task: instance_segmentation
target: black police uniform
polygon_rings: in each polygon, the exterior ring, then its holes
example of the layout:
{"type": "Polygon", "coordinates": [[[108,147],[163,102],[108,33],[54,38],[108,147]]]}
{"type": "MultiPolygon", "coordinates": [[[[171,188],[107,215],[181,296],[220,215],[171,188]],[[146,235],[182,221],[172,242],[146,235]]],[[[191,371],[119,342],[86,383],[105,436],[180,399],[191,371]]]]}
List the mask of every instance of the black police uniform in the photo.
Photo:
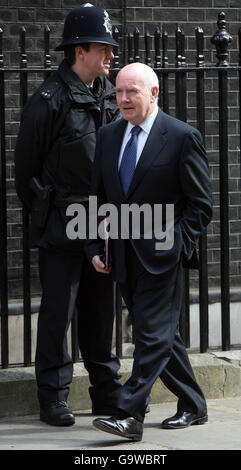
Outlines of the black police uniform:
{"type": "Polygon", "coordinates": [[[57,71],[53,73],[33,95],[28,102],[23,112],[15,152],[16,187],[18,195],[29,212],[34,207],[35,197],[29,185],[32,177],[37,177],[43,187],[51,187],[50,200],[46,221],[39,223],[32,212],[31,234],[32,246],[39,248],[39,267],[42,295],[38,324],[36,360],[36,375],[40,403],[67,399],[69,389],[68,384],[72,381],[73,365],[67,350],[67,330],[76,305],[78,312],[79,325],[78,330],[80,351],[91,382],[90,392],[93,408],[115,405],[115,392],[120,387],[118,371],[120,364],[118,358],[111,353],[113,322],[112,280],[110,276],[97,273],[87,260],[84,253],[83,240],[69,240],[66,235],[66,223],[70,220],[66,215],[66,207],[73,202],[87,204],[90,192],[91,176],[95,150],[96,131],[98,127],[107,123],[118,117],[118,113],[113,86],[104,76],[95,79],[93,91],[87,88],[64,59],[57,71]]]}

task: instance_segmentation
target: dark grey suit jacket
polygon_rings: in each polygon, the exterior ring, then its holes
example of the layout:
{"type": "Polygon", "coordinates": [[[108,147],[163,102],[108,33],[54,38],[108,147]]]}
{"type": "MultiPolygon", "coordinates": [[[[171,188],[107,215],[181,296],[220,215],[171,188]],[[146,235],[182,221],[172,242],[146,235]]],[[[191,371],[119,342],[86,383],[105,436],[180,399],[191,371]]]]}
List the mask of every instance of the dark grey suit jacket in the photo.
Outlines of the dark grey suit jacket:
{"type": "MultiPolygon", "coordinates": [[[[109,203],[115,205],[120,216],[121,204],[131,204],[135,203],[140,206],[145,203],[154,208],[154,204],[163,204],[163,216],[165,216],[165,204],[173,204],[175,217],[174,242],[173,247],[167,250],[156,250],[156,242],[160,242],[153,231],[150,239],[146,239],[141,235],[140,239],[130,238],[133,248],[146,270],[154,274],[158,274],[166,272],[179,262],[182,256],[186,267],[198,268],[195,246],[198,238],[210,221],[212,214],[212,203],[211,186],[208,165],[205,150],[203,146],[201,134],[191,126],[168,115],[159,108],[158,113],[139,160],[127,196],[124,197],[118,173],[118,162],[120,149],[127,122],[122,119],[99,129],[97,136],[97,143],[92,185],[92,195],[98,195],[98,204],[109,203]]],[[[125,254],[124,241],[119,238],[111,240],[111,253],[113,261],[113,269],[114,279],[119,282],[123,282],[125,278],[125,254]]],[[[103,240],[88,240],[86,250],[90,260],[94,255],[100,254],[103,248],[103,240]]],[[[165,231],[165,217],[163,217],[163,231],[165,231]]]]}

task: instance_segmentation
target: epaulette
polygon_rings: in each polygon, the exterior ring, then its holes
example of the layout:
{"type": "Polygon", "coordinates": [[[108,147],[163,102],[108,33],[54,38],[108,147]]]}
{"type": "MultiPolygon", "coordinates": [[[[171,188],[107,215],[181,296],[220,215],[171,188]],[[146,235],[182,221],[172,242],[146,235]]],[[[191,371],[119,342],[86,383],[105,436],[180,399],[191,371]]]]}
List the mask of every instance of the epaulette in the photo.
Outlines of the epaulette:
{"type": "Polygon", "coordinates": [[[47,99],[45,100],[52,98],[57,91],[61,85],[61,82],[56,80],[52,81],[46,82],[39,88],[39,92],[43,99],[47,99]]]}

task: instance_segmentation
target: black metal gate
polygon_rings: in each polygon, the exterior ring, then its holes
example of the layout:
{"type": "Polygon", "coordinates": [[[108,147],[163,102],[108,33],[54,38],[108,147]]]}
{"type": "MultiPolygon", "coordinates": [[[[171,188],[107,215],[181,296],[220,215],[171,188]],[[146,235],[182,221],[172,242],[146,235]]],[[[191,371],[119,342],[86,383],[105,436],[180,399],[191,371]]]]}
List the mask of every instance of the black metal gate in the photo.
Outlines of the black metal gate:
{"type": "MultiPolygon", "coordinates": [[[[178,27],[176,31],[176,62],[173,67],[169,65],[168,36],[166,32],[161,35],[158,27],[152,39],[147,31],[144,36],[145,46],[143,61],[154,69],[160,80],[160,105],[166,113],[174,113],[176,117],[184,121],[188,120],[188,82],[192,79],[193,88],[192,92],[195,96],[195,104],[192,108],[192,118],[206,141],[206,118],[207,106],[205,102],[206,84],[209,76],[218,81],[218,112],[219,128],[218,132],[219,164],[220,238],[220,271],[222,350],[228,350],[232,346],[230,342],[230,278],[229,274],[230,260],[229,200],[228,143],[228,83],[229,77],[234,75],[238,81],[238,89],[239,123],[240,121],[241,61],[241,29],[237,32],[239,48],[239,64],[230,66],[228,62],[228,46],[232,39],[225,27],[225,14],[220,12],[218,20],[218,31],[210,40],[216,46],[217,65],[206,65],[204,55],[204,34],[201,28],[196,28],[196,65],[187,66],[185,55],[185,33],[178,27]],[[150,48],[153,40],[154,51],[150,48]]],[[[8,235],[7,231],[6,144],[6,85],[9,74],[17,74],[19,81],[20,107],[22,108],[28,99],[28,87],[30,76],[34,74],[44,79],[56,68],[51,66],[51,59],[49,47],[50,30],[46,26],[45,37],[44,66],[39,67],[29,67],[25,46],[26,33],[24,26],[20,32],[20,67],[5,67],[2,46],[3,33],[0,29],[0,131],[1,135],[0,160],[0,283],[1,319],[1,360],[2,368],[9,367],[9,305],[8,282],[8,235]]],[[[29,220],[27,212],[23,209],[22,216],[22,256],[23,270],[24,366],[31,365],[31,277],[29,239],[28,234],[29,220]]],[[[199,242],[199,254],[200,264],[198,280],[200,321],[200,352],[206,352],[209,346],[209,307],[208,240],[207,233],[204,233],[199,242]]],[[[180,327],[186,346],[190,347],[190,285],[189,272],[185,271],[185,292],[180,327]]],[[[116,333],[116,346],[118,355],[122,356],[122,328],[121,301],[119,289],[115,285],[116,333]]],[[[139,32],[137,28],[135,31],[126,35],[128,50],[127,64],[140,61],[139,32]]],[[[121,67],[118,48],[114,48],[114,58],[111,71],[112,81],[121,67]]],[[[78,349],[75,337],[75,321],[72,322],[72,352],[74,361],[78,360],[78,349]]],[[[117,39],[120,33],[114,27],[113,34],[117,39]]]]}

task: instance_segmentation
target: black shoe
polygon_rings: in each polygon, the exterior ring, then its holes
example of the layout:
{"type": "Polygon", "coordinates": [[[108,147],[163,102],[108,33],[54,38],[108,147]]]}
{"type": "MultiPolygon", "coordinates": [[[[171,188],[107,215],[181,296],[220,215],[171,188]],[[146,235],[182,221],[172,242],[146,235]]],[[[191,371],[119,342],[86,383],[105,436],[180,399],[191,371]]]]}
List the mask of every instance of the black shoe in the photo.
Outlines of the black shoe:
{"type": "Polygon", "coordinates": [[[128,417],[124,419],[118,419],[118,417],[111,417],[107,419],[103,418],[98,418],[93,421],[93,425],[97,428],[103,431],[120,436],[124,438],[130,439],[134,441],[139,441],[142,439],[143,429],[143,424],[139,421],[132,417],[128,417]]]}
{"type": "Polygon", "coordinates": [[[162,423],[162,428],[167,429],[178,429],[185,428],[191,425],[195,425],[202,424],[206,423],[208,421],[208,417],[207,412],[206,412],[201,415],[189,412],[181,412],[183,413],[178,412],[173,417],[165,419],[162,423]]]}
{"type": "Polygon", "coordinates": [[[55,426],[69,426],[74,424],[75,420],[74,416],[71,411],[68,407],[66,401],[59,401],[57,402],[53,402],[40,405],[40,420],[48,424],[55,426]]]}

